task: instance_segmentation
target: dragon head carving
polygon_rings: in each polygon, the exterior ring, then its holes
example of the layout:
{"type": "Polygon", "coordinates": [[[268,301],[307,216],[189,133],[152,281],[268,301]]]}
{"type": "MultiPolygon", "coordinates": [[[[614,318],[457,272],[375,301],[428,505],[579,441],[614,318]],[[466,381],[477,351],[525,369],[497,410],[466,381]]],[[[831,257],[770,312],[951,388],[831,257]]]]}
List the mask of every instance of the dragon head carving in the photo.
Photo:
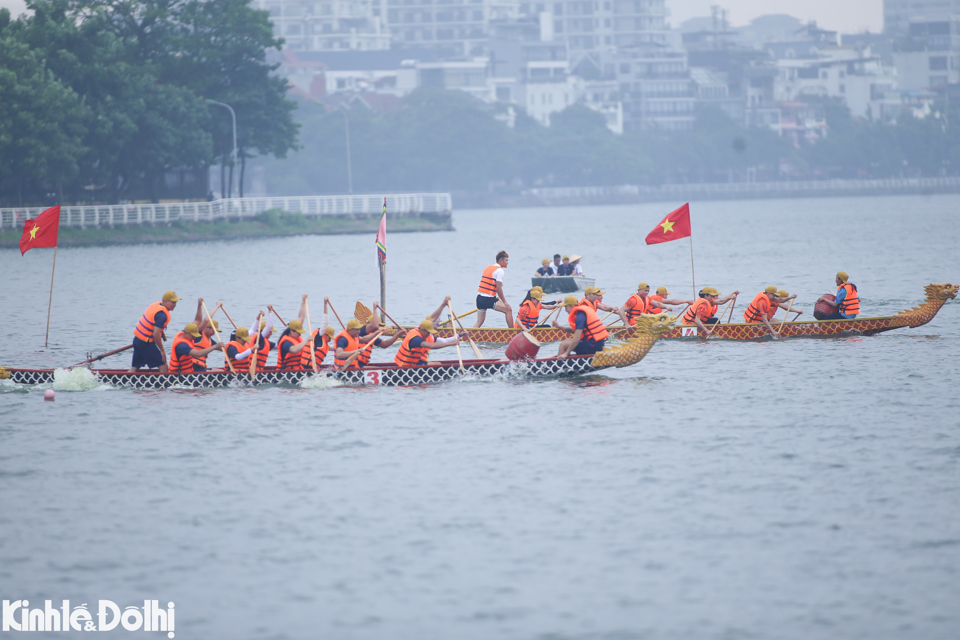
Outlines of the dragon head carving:
{"type": "Polygon", "coordinates": [[[956,299],[960,285],[948,283],[941,283],[939,284],[930,284],[925,287],[925,291],[928,300],[943,300],[956,299]]]}
{"type": "Polygon", "coordinates": [[[636,322],[635,331],[640,333],[653,335],[658,338],[672,330],[677,318],[664,313],[655,315],[645,314],[639,317],[636,322]]]}
{"type": "Polygon", "coordinates": [[[596,354],[591,362],[596,367],[607,367],[612,366],[620,368],[632,365],[641,360],[659,338],[673,329],[676,318],[665,313],[664,314],[652,315],[644,314],[638,318],[633,333],[634,337],[622,346],[605,349],[601,352],[596,354]]]}

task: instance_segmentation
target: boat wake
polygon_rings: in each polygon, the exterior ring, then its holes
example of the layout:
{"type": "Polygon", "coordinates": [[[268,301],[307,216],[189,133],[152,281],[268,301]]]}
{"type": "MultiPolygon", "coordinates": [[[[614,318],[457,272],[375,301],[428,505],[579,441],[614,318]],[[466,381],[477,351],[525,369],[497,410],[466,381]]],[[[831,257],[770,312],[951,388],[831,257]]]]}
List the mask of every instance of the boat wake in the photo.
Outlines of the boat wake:
{"type": "Polygon", "coordinates": [[[343,386],[343,382],[336,378],[325,374],[317,374],[306,377],[299,382],[299,387],[307,389],[323,389],[343,386]]]}
{"type": "Polygon", "coordinates": [[[81,367],[70,369],[64,369],[58,368],[53,371],[54,380],[50,387],[56,391],[88,391],[112,389],[110,385],[101,383],[97,376],[88,369],[81,367]]]}

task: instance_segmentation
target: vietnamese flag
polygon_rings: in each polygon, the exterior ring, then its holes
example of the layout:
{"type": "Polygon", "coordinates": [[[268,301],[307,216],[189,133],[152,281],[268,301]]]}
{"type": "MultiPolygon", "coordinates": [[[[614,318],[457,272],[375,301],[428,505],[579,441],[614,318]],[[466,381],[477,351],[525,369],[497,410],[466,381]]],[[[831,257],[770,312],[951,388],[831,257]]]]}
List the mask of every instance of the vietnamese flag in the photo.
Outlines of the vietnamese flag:
{"type": "Polygon", "coordinates": [[[27,251],[34,248],[48,248],[57,246],[60,215],[60,204],[42,212],[37,218],[24,221],[23,233],[19,245],[22,255],[27,251]]]}
{"type": "Polygon", "coordinates": [[[690,219],[689,202],[667,215],[646,237],[646,245],[667,242],[691,236],[691,224],[690,219]]]}

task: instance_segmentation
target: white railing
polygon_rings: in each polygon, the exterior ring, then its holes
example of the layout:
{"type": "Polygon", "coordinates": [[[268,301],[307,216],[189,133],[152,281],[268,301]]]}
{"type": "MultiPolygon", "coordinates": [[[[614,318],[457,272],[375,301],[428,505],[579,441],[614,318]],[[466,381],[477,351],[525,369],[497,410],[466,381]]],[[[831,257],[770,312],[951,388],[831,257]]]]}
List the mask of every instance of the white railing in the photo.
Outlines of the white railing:
{"type": "Polygon", "coordinates": [[[635,196],[641,198],[672,196],[684,197],[691,196],[755,196],[786,194],[798,195],[824,193],[840,193],[861,194],[918,191],[960,191],[960,177],[939,177],[931,178],[856,180],[838,180],[758,182],[669,184],[660,186],[647,186],[629,185],[598,187],[551,187],[530,189],[527,193],[544,199],[587,198],[598,198],[616,196],[635,196]]]}
{"type": "MultiPolygon", "coordinates": [[[[60,223],[62,227],[89,227],[134,224],[166,224],[177,221],[208,222],[230,218],[252,217],[261,212],[272,208],[301,213],[306,216],[343,215],[365,215],[378,214],[382,211],[384,195],[340,195],[336,196],[274,197],[257,197],[224,199],[207,202],[81,206],[65,206],[61,208],[60,223]]],[[[388,215],[402,214],[447,213],[452,212],[452,199],[450,193],[417,193],[409,194],[386,195],[388,215]]],[[[21,228],[25,220],[34,218],[48,207],[0,208],[0,229],[21,228]]]]}

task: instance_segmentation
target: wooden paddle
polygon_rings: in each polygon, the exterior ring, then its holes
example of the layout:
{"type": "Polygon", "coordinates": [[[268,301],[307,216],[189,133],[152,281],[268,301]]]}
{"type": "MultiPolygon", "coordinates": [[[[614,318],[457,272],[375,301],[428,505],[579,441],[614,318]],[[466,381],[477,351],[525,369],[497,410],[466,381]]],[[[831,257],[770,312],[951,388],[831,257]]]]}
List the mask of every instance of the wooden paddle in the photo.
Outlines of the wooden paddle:
{"type": "Polygon", "coordinates": [[[287,325],[287,324],[280,315],[275,309],[272,305],[268,305],[270,311],[272,311],[279,321],[285,326],[287,325]]]}
{"type": "MultiPolygon", "coordinates": [[[[463,365],[463,361],[460,347],[459,340],[455,342],[457,351],[459,364],[461,372],[465,372],[465,369],[463,365]]],[[[449,309],[449,314],[450,322],[451,324],[455,321],[453,319],[454,315],[452,307],[448,307],[449,309]]]]}
{"type": "Polygon", "coordinates": [[[337,318],[338,321],[341,325],[342,329],[346,329],[344,324],[340,318],[331,302],[327,301],[331,309],[334,313],[337,318]]]}
{"type": "MultiPolygon", "coordinates": [[[[736,294],[731,302],[732,304],[730,307],[730,312],[728,317],[727,324],[730,324],[732,320],[732,316],[734,308],[735,308],[738,296],[736,294]]],[[[725,314],[721,314],[721,318],[725,314]]]]}
{"type": "Polygon", "coordinates": [[[398,330],[402,330],[402,328],[381,306],[381,311],[383,312],[387,319],[388,319],[396,326],[398,330]]]}
{"type": "Polygon", "coordinates": [[[305,312],[305,316],[308,327],[308,334],[310,343],[308,343],[307,347],[310,351],[312,368],[314,373],[318,373],[318,368],[316,362],[314,345],[315,347],[315,338],[312,334],[312,330],[308,302],[307,298],[304,300],[305,312]]]}
{"type": "Polygon", "coordinates": [[[361,301],[357,301],[355,307],[355,318],[365,325],[368,322],[373,312],[370,308],[366,307],[361,301]]]}
{"type": "MultiPolygon", "coordinates": [[[[465,317],[477,312],[479,309],[475,309],[455,317],[457,319],[465,317]]],[[[443,327],[447,324],[452,324],[450,320],[442,321],[442,322],[438,323],[437,328],[443,327]]]]}
{"type": "Polygon", "coordinates": [[[781,322],[780,326],[778,329],[778,333],[781,329],[782,331],[783,326],[786,321],[788,316],[792,309],[792,305],[793,299],[791,299],[790,303],[782,321],[781,322]]]}
{"type": "Polygon", "coordinates": [[[259,340],[261,336],[260,323],[264,313],[260,312],[255,322],[256,335],[254,339],[254,348],[252,353],[250,356],[251,360],[249,372],[250,372],[251,381],[255,381],[256,370],[259,347],[259,340]]]}
{"type": "Polygon", "coordinates": [[[557,307],[551,311],[545,319],[543,323],[549,325],[550,318],[552,317],[554,313],[558,313],[563,307],[562,301],[560,301],[557,307]]]}
{"type": "MultiPolygon", "coordinates": [[[[465,329],[457,316],[453,314],[452,302],[448,301],[448,307],[452,317],[460,327],[461,331],[465,332],[467,336],[475,355],[477,359],[482,359],[482,355],[480,353],[469,332],[465,329]]],[[[458,346],[458,354],[459,352],[459,344],[458,346]]],[[[456,331],[455,327],[453,331],[456,331]]]]}
{"type": "Polygon", "coordinates": [[[131,344],[102,354],[97,356],[72,365],[70,367],[75,367],[90,363],[94,361],[98,361],[105,357],[107,357],[130,349],[134,346],[131,344]]]}
{"type": "Polygon", "coordinates": [[[238,328],[236,324],[232,319],[229,314],[223,306],[221,304],[220,308],[223,309],[224,313],[234,328],[235,331],[238,328]]]}
{"type": "Polygon", "coordinates": [[[213,328],[217,337],[217,342],[224,347],[223,352],[225,360],[231,373],[235,373],[234,368],[227,355],[225,346],[218,331],[208,310],[205,303],[201,302],[205,315],[206,315],[209,326],[213,328]]]}
{"type": "Polygon", "coordinates": [[[346,370],[352,363],[355,359],[365,351],[372,348],[377,338],[385,331],[381,329],[375,333],[371,339],[363,348],[358,350],[345,361],[340,370],[346,370]]]}

